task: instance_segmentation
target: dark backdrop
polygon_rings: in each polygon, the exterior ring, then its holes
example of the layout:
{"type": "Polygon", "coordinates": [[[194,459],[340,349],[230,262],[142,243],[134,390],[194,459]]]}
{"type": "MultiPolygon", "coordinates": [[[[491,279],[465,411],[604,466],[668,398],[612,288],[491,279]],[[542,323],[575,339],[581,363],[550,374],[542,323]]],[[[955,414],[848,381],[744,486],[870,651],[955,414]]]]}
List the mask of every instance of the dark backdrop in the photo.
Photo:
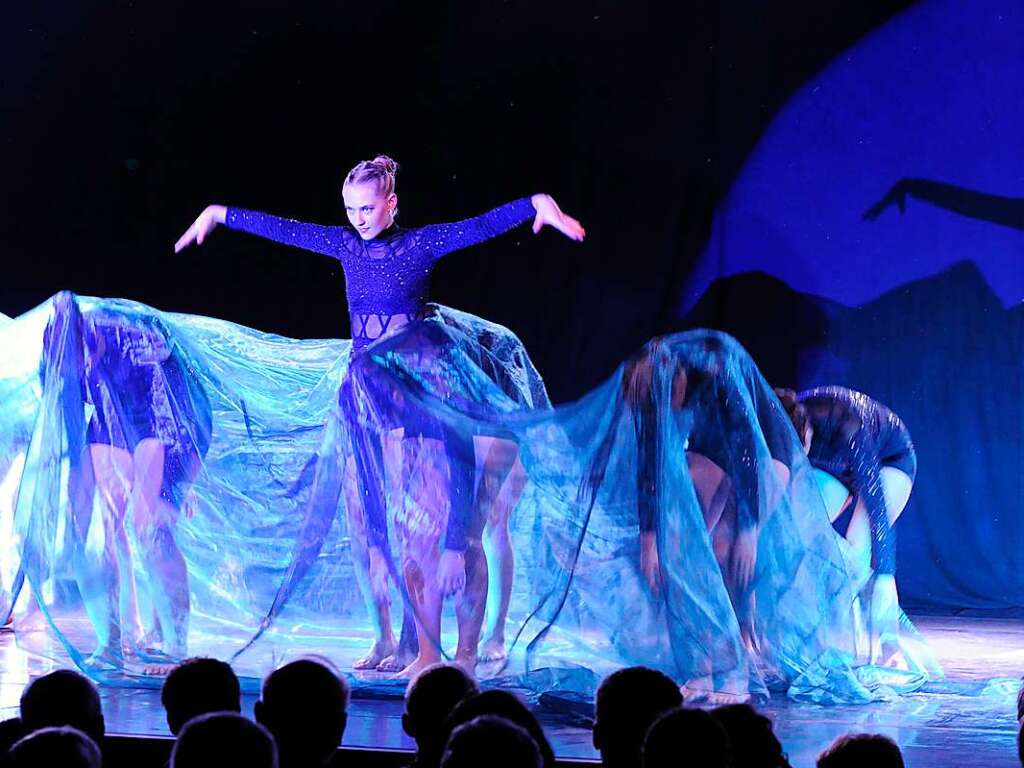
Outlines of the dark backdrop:
{"type": "MultiPolygon", "coordinates": [[[[828,327],[796,344],[786,331],[767,339],[757,305],[717,278],[734,279],[711,236],[714,216],[785,103],[835,59],[912,6],[908,0],[759,2],[426,2],[214,4],[189,0],[171,4],[70,0],[6,9],[0,29],[0,153],[1,311],[15,316],[63,288],[90,295],[131,297],[163,309],[216,316],[295,337],[347,336],[340,269],[331,260],[220,232],[207,245],[175,257],[170,246],[206,203],[223,202],[324,222],[343,221],[338,191],[343,173],[357,160],[384,151],[399,159],[402,220],[407,226],[463,217],[533,191],[547,191],[588,226],[588,240],[581,247],[548,232],[534,239],[527,229],[447,259],[434,275],[435,299],[509,325],[524,340],[556,400],[571,400],[608,375],[621,358],[649,337],[698,322],[735,331],[777,381],[819,384],[789,363],[810,349],[829,359],[828,327]]],[[[770,314],[777,320],[821,310],[781,299],[795,281],[782,274],[770,314]]],[[[951,607],[973,603],[954,589],[934,600],[927,576],[910,595],[951,607]]],[[[773,252],[735,271],[746,274],[772,264],[773,252]]],[[[924,541],[928,532],[914,528],[904,538],[924,541]]],[[[893,390],[888,380],[874,383],[885,397],[893,390]]],[[[873,348],[866,332],[857,343],[873,348]]]]}

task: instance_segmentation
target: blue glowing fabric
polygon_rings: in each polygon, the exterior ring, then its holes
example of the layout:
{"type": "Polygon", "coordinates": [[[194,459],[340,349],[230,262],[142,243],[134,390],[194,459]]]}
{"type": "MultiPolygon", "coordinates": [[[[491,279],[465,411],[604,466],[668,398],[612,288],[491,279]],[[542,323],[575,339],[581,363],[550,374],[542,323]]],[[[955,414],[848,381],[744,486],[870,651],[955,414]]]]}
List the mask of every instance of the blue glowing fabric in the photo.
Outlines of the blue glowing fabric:
{"type": "MultiPolygon", "coordinates": [[[[461,630],[463,647],[475,648],[479,623],[492,630],[496,619],[496,537],[507,523],[515,567],[505,628],[508,663],[481,664],[476,672],[500,685],[591,695],[599,677],[623,665],[644,664],[662,669],[695,691],[758,695],[774,689],[817,701],[865,701],[884,676],[860,674],[857,664],[856,597],[864,575],[850,572],[843,541],[831,528],[803,453],[785,414],[746,353],[728,336],[700,330],[654,341],[580,401],[553,409],[524,348],[509,330],[434,304],[423,318],[355,353],[347,340],[295,341],[207,318],[160,312],[137,303],[62,295],[0,326],[0,530],[0,609],[10,608],[22,574],[29,588],[15,616],[19,643],[32,650],[71,658],[100,682],[136,684],[151,664],[200,654],[229,659],[241,675],[259,677],[286,659],[317,652],[348,671],[374,640],[381,605],[388,605],[396,628],[402,609],[422,620],[422,643],[453,654],[461,630]],[[466,587],[446,601],[438,632],[427,600],[442,553],[452,551],[465,562],[466,587]],[[757,563],[746,587],[734,576],[740,533],[753,533],[757,563]],[[640,528],[656,539],[658,560],[641,569],[640,528]],[[383,570],[373,566],[372,548],[382,553],[383,570]]],[[[377,672],[357,672],[352,680],[368,689],[402,685],[377,672]]],[[[903,690],[924,682],[921,672],[900,679],[903,690]]]]}

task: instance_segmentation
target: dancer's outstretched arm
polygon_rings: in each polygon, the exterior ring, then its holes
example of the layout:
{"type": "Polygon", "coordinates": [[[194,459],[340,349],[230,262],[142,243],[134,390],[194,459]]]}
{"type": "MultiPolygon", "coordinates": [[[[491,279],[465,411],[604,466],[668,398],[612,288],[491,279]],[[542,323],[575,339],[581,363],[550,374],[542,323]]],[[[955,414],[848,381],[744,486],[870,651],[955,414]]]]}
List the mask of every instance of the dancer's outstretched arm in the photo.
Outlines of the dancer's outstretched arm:
{"type": "Polygon", "coordinates": [[[572,239],[582,241],[586,232],[577,220],[565,214],[548,194],[539,193],[530,197],[517,200],[477,216],[455,222],[430,225],[415,230],[420,245],[429,252],[431,260],[435,261],[450,253],[485,241],[498,236],[531,219],[533,232],[537,233],[545,226],[551,226],[572,239]]]}
{"type": "Polygon", "coordinates": [[[175,244],[176,253],[193,244],[201,245],[218,226],[222,225],[280,243],[339,258],[341,251],[358,237],[350,227],[311,224],[255,211],[219,205],[209,205],[197,218],[175,244]]]}

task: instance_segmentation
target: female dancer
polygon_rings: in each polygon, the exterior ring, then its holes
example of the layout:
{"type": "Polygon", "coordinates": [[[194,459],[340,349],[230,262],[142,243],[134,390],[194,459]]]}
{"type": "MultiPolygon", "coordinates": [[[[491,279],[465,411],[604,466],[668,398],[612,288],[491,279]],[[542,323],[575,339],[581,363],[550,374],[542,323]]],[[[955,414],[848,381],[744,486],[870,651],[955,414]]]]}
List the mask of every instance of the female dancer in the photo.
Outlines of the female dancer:
{"type": "Polygon", "coordinates": [[[786,389],[776,390],[796,429],[815,472],[831,520],[835,522],[845,510],[852,509],[845,535],[861,565],[872,573],[865,591],[869,598],[868,626],[871,664],[901,664],[898,640],[900,612],[895,577],[895,538],[892,527],[908,503],[916,473],[916,454],[907,428],[895,413],[866,395],[840,386],[825,386],[799,393],[786,389]]]}
{"type": "MultiPolygon", "coordinates": [[[[212,419],[207,396],[155,319],[108,307],[96,311],[84,310],[70,293],[62,293],[54,301],[54,313],[44,335],[43,380],[61,389],[61,410],[69,448],[69,505],[76,534],[73,568],[86,609],[97,635],[97,646],[87,664],[122,668],[125,649],[138,651],[143,662],[174,662],[186,655],[189,614],[189,586],[186,565],[174,539],[174,528],[181,509],[189,513],[190,490],[209,444],[212,419]],[[141,574],[155,621],[147,632],[140,622],[135,573],[141,574]],[[103,556],[88,547],[93,526],[102,525],[103,556]],[[133,637],[123,638],[123,630],[129,630],[133,637]],[[97,508],[102,519],[92,520],[97,508]]],[[[163,669],[158,663],[150,671],[163,669]]]]}
{"type": "MultiPolygon", "coordinates": [[[[752,588],[757,561],[760,518],[772,515],[791,477],[792,452],[781,413],[774,412],[764,390],[753,385],[741,393],[728,367],[743,359],[736,344],[718,333],[694,332],[697,342],[679,350],[672,338],[653,340],[626,364],[623,374],[624,399],[633,417],[637,439],[637,492],[641,573],[655,597],[662,591],[662,571],[658,543],[659,508],[666,504],[662,487],[666,471],[661,462],[679,463],[675,457],[685,454],[685,467],[706,528],[710,546],[728,592],[744,646],[753,656],[758,653],[758,636],[755,621],[755,594],[752,588]],[[674,453],[672,432],[681,431],[683,436],[674,453]],[[766,447],[768,456],[757,456],[757,443],[766,447]],[[656,377],[667,379],[660,397],[656,377]],[[771,480],[758,476],[764,472],[775,474],[771,480]]],[[[691,700],[706,699],[720,704],[746,696],[724,689],[708,674],[688,680],[682,691],[691,700]]]]}
{"type": "MultiPolygon", "coordinates": [[[[176,252],[193,243],[201,244],[219,224],[337,258],[345,271],[354,350],[339,396],[340,417],[325,439],[348,446],[322,451],[317,471],[319,485],[337,486],[335,459],[346,453],[345,463],[353,468],[361,516],[365,519],[368,581],[374,596],[378,641],[370,657],[381,656],[394,645],[385,598],[385,566],[398,577],[416,615],[419,653],[403,673],[409,675],[440,658],[440,617],[443,597],[466,590],[459,604],[460,636],[456,659],[473,669],[486,598],[487,568],[480,541],[482,521],[473,509],[473,470],[476,465],[474,443],[456,423],[459,409],[445,410],[447,404],[471,411],[523,406],[522,383],[502,381],[499,374],[514,363],[501,355],[511,353],[515,365],[533,370],[519,348],[495,353],[486,338],[474,337],[453,313],[427,304],[429,280],[435,262],[448,253],[497,236],[532,217],[534,233],[548,224],[576,241],[586,234],[579,222],[563,213],[551,197],[539,193],[462,222],[404,230],[396,226],[395,162],[384,155],[354,166],[341,190],[351,228],[305,224],[251,211],[215,205],[207,207],[175,245],[176,252]],[[393,525],[401,550],[401,569],[393,566],[388,549],[387,484],[393,482],[401,497],[393,525]],[[389,385],[397,376],[417,394],[409,397],[389,385]],[[492,382],[493,390],[480,391],[480,372],[492,382]]],[[[499,451],[493,472],[504,479],[513,462],[499,451]]],[[[493,489],[501,484],[489,481],[483,487],[493,489]]],[[[335,508],[329,499],[320,506],[335,508]]]]}

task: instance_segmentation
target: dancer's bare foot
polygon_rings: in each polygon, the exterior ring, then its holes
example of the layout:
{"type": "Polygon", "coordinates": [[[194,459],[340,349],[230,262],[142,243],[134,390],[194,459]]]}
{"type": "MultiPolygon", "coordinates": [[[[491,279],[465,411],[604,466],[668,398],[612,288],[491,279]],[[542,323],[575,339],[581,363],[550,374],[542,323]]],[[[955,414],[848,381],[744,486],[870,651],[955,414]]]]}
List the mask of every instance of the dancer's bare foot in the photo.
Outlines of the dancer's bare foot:
{"type": "Polygon", "coordinates": [[[410,664],[395,675],[396,678],[403,679],[411,679],[416,676],[419,672],[435,663],[442,661],[438,658],[426,658],[421,655],[417,655],[410,664]]]}
{"type": "Polygon", "coordinates": [[[746,703],[750,698],[749,693],[740,693],[715,690],[710,676],[706,676],[689,680],[680,687],[680,691],[683,697],[684,703],[689,706],[698,704],[710,706],[719,706],[733,704],[746,703]]]}
{"type": "Polygon", "coordinates": [[[393,637],[377,639],[367,654],[357,660],[353,664],[353,669],[358,671],[367,670],[378,670],[381,663],[388,658],[392,658],[395,652],[395,642],[393,637]]]}
{"type": "Polygon", "coordinates": [[[83,666],[87,669],[97,671],[105,670],[110,671],[114,671],[123,670],[125,665],[125,655],[119,643],[99,647],[89,656],[83,662],[83,666]]]}
{"type": "Polygon", "coordinates": [[[508,654],[505,644],[504,638],[493,635],[482,644],[479,655],[479,662],[483,664],[507,660],[508,654]]]}
{"type": "Polygon", "coordinates": [[[910,670],[911,666],[901,646],[898,636],[886,634],[873,644],[870,662],[873,665],[906,671],[910,670]]]}
{"type": "Polygon", "coordinates": [[[177,667],[177,664],[171,663],[157,663],[155,664],[148,664],[143,667],[142,674],[146,676],[161,677],[167,676],[171,671],[177,667]]]}
{"type": "Polygon", "coordinates": [[[470,677],[475,677],[475,671],[478,661],[478,657],[475,651],[471,653],[457,653],[453,659],[454,663],[461,667],[470,677]]]}
{"type": "Polygon", "coordinates": [[[416,653],[414,647],[408,647],[400,644],[396,650],[392,653],[383,658],[376,667],[377,672],[395,673],[401,671],[415,659],[416,653]]]}

